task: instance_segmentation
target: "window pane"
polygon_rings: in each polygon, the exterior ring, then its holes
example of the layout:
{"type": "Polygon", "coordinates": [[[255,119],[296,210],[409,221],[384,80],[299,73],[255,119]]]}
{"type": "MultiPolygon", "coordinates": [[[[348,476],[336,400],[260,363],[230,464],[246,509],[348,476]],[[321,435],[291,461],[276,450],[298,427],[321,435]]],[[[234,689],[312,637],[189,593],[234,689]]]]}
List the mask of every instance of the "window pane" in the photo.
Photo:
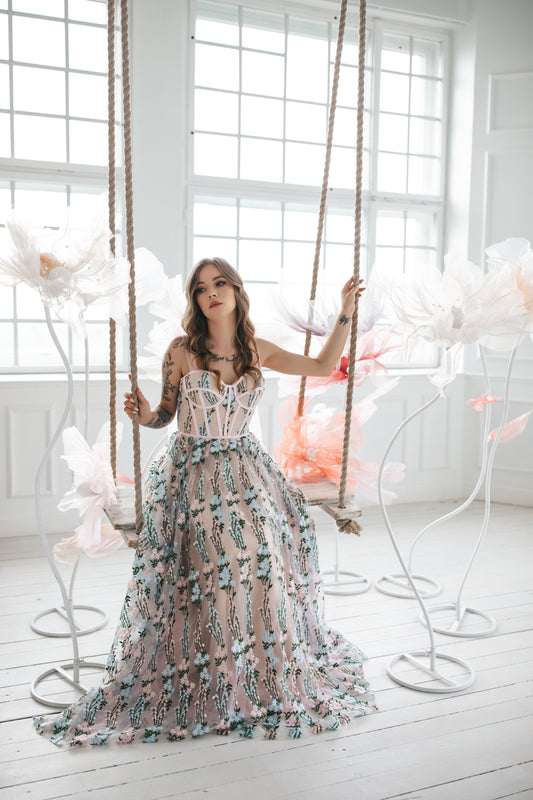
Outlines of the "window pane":
{"type": "Polygon", "coordinates": [[[404,266],[404,249],[399,247],[376,247],[375,254],[375,265],[386,270],[391,277],[395,277],[403,274],[404,266]]]}
{"type": "MultiPolygon", "coordinates": [[[[5,367],[14,366],[14,350],[13,327],[12,323],[0,323],[0,365],[5,367]]],[[[5,289],[1,292],[4,293],[5,289]]]]}
{"type": "Polygon", "coordinates": [[[248,48],[268,51],[276,53],[284,53],[285,47],[285,32],[284,17],[280,14],[275,14],[244,8],[243,13],[242,46],[248,48]]]}
{"type": "MultiPolygon", "coordinates": [[[[46,327],[44,323],[19,323],[17,327],[19,343],[19,365],[24,366],[33,366],[37,364],[41,367],[57,366],[64,369],[59,355],[46,327]]],[[[55,322],[53,327],[63,349],[68,353],[68,330],[66,324],[55,322]]]]}
{"type": "Polygon", "coordinates": [[[65,224],[67,207],[66,200],[66,192],[62,190],[55,190],[35,189],[30,187],[25,188],[18,183],[14,195],[14,205],[18,215],[29,220],[33,226],[59,228],[65,224]]]}
{"type": "Polygon", "coordinates": [[[239,90],[239,51],[208,45],[196,44],[195,51],[196,55],[195,62],[195,84],[202,86],[237,91],[239,90]]]}
{"type": "MultiPolygon", "coordinates": [[[[282,283],[285,287],[287,283],[294,282],[300,285],[294,297],[302,296],[302,284],[305,289],[305,293],[303,296],[307,302],[310,292],[314,259],[315,247],[314,243],[290,242],[285,242],[283,250],[284,254],[282,277],[282,283]]],[[[323,260],[323,256],[321,253],[320,264],[323,260]]]]}
{"type": "Polygon", "coordinates": [[[19,319],[44,319],[44,312],[43,305],[38,292],[25,284],[21,283],[16,287],[17,307],[17,314],[19,319]]]}
{"type": "Polygon", "coordinates": [[[193,244],[193,262],[196,262],[202,258],[222,257],[234,266],[236,263],[236,255],[237,251],[235,239],[228,238],[228,239],[213,237],[194,237],[193,244]]]}
{"type": "Polygon", "coordinates": [[[229,201],[227,205],[220,201],[216,201],[210,202],[206,200],[194,203],[194,234],[222,235],[235,236],[237,232],[237,209],[234,201],[229,201]]]}
{"type": "Polygon", "coordinates": [[[304,103],[300,103],[288,101],[286,105],[286,138],[310,142],[325,142],[327,134],[327,111],[326,106],[304,103]]]}
{"type": "Polygon", "coordinates": [[[325,148],[322,146],[306,144],[298,144],[286,143],[285,171],[285,178],[287,182],[305,185],[312,185],[321,186],[322,180],[325,148]]]}
{"type": "Polygon", "coordinates": [[[354,251],[353,246],[340,244],[326,244],[325,249],[325,270],[328,283],[338,284],[339,287],[345,283],[353,273],[353,267],[354,251]]]}
{"type": "Polygon", "coordinates": [[[197,4],[197,15],[195,35],[197,39],[212,42],[237,46],[239,43],[238,10],[236,6],[228,6],[200,0],[197,4]]]}
{"type": "Polygon", "coordinates": [[[13,288],[4,286],[0,286],[0,318],[5,319],[11,319],[13,316],[13,288]]]}
{"type": "Polygon", "coordinates": [[[412,72],[419,75],[426,75],[438,77],[442,77],[442,46],[440,42],[416,39],[413,44],[412,67],[412,72]]]}
{"type": "Polygon", "coordinates": [[[94,0],[69,0],[68,5],[68,15],[70,19],[88,22],[107,24],[107,12],[106,5],[102,3],[95,3],[94,0]]]}
{"type": "MultiPolygon", "coordinates": [[[[9,214],[11,210],[11,193],[8,182],[2,184],[2,188],[0,188],[0,222],[3,222],[9,214]]],[[[4,244],[3,238],[0,242],[0,249],[4,244]]],[[[0,229],[1,232],[6,233],[5,229],[1,228],[0,229]]]]}
{"type": "Polygon", "coordinates": [[[287,46],[287,96],[291,98],[325,103],[328,99],[328,54],[327,27],[321,23],[316,23],[291,20],[287,46]]]}
{"type": "Polygon", "coordinates": [[[396,213],[392,212],[378,212],[376,223],[376,243],[379,245],[399,245],[403,246],[405,233],[405,221],[403,212],[396,213]]]}
{"type": "Polygon", "coordinates": [[[388,73],[382,73],[380,83],[380,109],[386,111],[406,113],[409,107],[409,77],[405,76],[388,73]]]}
{"type": "Polygon", "coordinates": [[[283,143],[270,140],[248,139],[243,137],[241,141],[241,154],[240,175],[241,179],[280,182],[283,178],[283,143]]]}
{"type": "Polygon", "coordinates": [[[15,115],[14,121],[15,127],[15,157],[28,159],[58,161],[66,161],[66,126],[64,120],[34,116],[15,115]]]}
{"type": "Polygon", "coordinates": [[[440,162],[434,158],[411,156],[409,159],[409,172],[408,189],[409,193],[422,194],[438,195],[440,191],[440,162]]]}
{"type": "Polygon", "coordinates": [[[5,60],[9,59],[9,44],[8,23],[8,19],[7,15],[1,14],[0,17],[0,58],[5,60]]]}
{"type": "Polygon", "coordinates": [[[65,73],[61,71],[42,69],[31,67],[21,67],[13,66],[13,83],[14,105],[15,110],[29,111],[65,115],[65,73]]]}
{"type": "Polygon", "coordinates": [[[351,189],[355,187],[356,161],[356,153],[355,148],[345,148],[333,147],[332,150],[329,180],[330,186],[337,188],[351,189]]]}
{"type": "Polygon", "coordinates": [[[70,121],[70,162],[79,164],[104,165],[108,164],[108,135],[107,126],[103,123],[75,121],[70,121]]]}
{"type": "Polygon", "coordinates": [[[407,157],[400,155],[394,155],[382,153],[378,155],[378,191],[400,192],[405,193],[407,186],[407,157]]]}
{"type": "Polygon", "coordinates": [[[10,120],[9,114],[5,113],[0,113],[0,157],[11,157],[11,143],[10,120]]]}
{"type": "Polygon", "coordinates": [[[237,161],[238,155],[236,138],[228,136],[219,136],[207,134],[194,134],[194,170],[196,174],[233,178],[237,178],[237,161]]]}
{"type": "Polygon", "coordinates": [[[195,94],[195,129],[199,130],[226,133],[238,133],[238,95],[225,92],[221,92],[198,89],[195,94]]]}
{"type": "Polygon", "coordinates": [[[107,73],[107,34],[105,29],[86,25],[69,24],[69,68],[107,73]]]}
{"type": "Polygon", "coordinates": [[[71,116],[75,116],[106,120],[108,115],[107,98],[107,78],[99,76],[69,73],[69,112],[71,116]]]}
{"type": "Polygon", "coordinates": [[[9,74],[9,66],[7,65],[0,64],[0,108],[8,110],[10,109],[10,97],[9,74]]]}
{"type": "MultiPolygon", "coordinates": [[[[335,116],[334,139],[334,143],[341,145],[355,146],[357,138],[357,114],[355,109],[338,108],[335,116]]],[[[366,130],[364,139],[367,141],[366,137],[366,130]]]]}
{"type": "Polygon", "coordinates": [[[243,51],[242,56],[242,90],[249,93],[270,96],[282,97],[284,93],[284,60],[281,56],[253,52],[243,51]]]}
{"type": "MultiPolygon", "coordinates": [[[[89,359],[90,363],[93,367],[100,366],[107,366],[109,363],[109,329],[107,324],[103,323],[94,323],[92,324],[87,324],[87,334],[89,346],[89,359]]],[[[72,339],[72,362],[74,366],[83,366],[85,363],[85,351],[84,340],[75,335],[72,339]]],[[[121,353],[121,347],[122,331],[118,325],[119,337],[117,337],[117,351],[121,353]]]]}
{"type": "Polygon", "coordinates": [[[316,239],[316,232],[318,221],[318,214],[314,211],[312,212],[306,211],[285,209],[284,218],[284,234],[286,239],[304,240],[313,241],[316,239]]]}
{"type": "Polygon", "coordinates": [[[63,67],[65,66],[65,26],[63,22],[37,19],[26,17],[13,16],[13,52],[14,60],[45,65],[63,67]]]}
{"type": "Polygon", "coordinates": [[[69,225],[78,226],[78,221],[83,222],[86,227],[87,221],[102,213],[103,208],[107,209],[107,198],[101,189],[92,192],[78,189],[71,189],[69,201],[69,225]]]}
{"type": "Polygon", "coordinates": [[[262,98],[247,96],[243,96],[241,102],[241,132],[246,135],[265,136],[275,138],[283,138],[283,101],[266,98],[262,98]]]}
{"type": "Polygon", "coordinates": [[[434,214],[428,213],[409,211],[406,222],[406,244],[414,246],[426,245],[432,247],[436,247],[437,241],[436,218],[434,214]]]}
{"type": "Polygon", "coordinates": [[[326,218],[326,241],[330,242],[345,243],[353,244],[354,239],[354,216],[353,212],[342,214],[329,212],[326,218]]]}
{"type": "Polygon", "coordinates": [[[442,108],[442,82],[429,79],[414,77],[411,80],[411,100],[410,111],[413,115],[436,116],[440,116],[442,108]]]}
{"type": "Polygon", "coordinates": [[[383,113],[379,115],[379,134],[378,145],[380,150],[392,151],[406,153],[408,142],[408,120],[407,116],[396,114],[385,114],[383,113]]]}
{"type": "Polygon", "coordinates": [[[280,239],[282,233],[281,220],[282,216],[279,204],[275,204],[275,208],[256,207],[247,205],[241,206],[240,213],[240,217],[239,232],[242,237],[259,238],[263,237],[280,239]]]}
{"type": "Polygon", "coordinates": [[[410,73],[410,50],[409,37],[407,36],[392,34],[385,34],[383,37],[383,46],[381,56],[381,68],[385,70],[390,70],[395,72],[410,73]]]}
{"type": "Polygon", "coordinates": [[[438,156],[441,151],[441,123],[437,121],[425,120],[414,118],[410,118],[410,132],[409,136],[410,152],[414,153],[432,155],[438,156]]]}
{"type": "Polygon", "coordinates": [[[64,9],[65,7],[64,0],[46,0],[46,3],[41,0],[12,0],[12,5],[13,11],[37,14],[43,16],[53,16],[61,18],[64,16],[64,9]]]}
{"type": "Polygon", "coordinates": [[[239,272],[244,280],[263,280],[268,277],[268,280],[279,281],[281,274],[281,243],[267,240],[262,241],[252,240],[254,241],[241,240],[239,246],[239,272]]]}
{"type": "Polygon", "coordinates": [[[406,274],[418,275],[421,269],[424,269],[431,266],[436,266],[436,252],[433,250],[422,248],[406,248],[405,259],[405,270],[406,274]]]}

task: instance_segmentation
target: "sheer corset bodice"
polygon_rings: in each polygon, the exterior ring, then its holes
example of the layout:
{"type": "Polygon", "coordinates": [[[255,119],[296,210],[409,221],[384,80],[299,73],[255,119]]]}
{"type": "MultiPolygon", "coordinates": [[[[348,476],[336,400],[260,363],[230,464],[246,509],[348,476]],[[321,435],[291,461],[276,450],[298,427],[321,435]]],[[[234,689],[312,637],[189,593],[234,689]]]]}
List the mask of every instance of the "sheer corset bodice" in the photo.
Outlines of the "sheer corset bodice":
{"type": "Polygon", "coordinates": [[[181,377],[177,411],[177,431],[185,435],[209,439],[214,438],[218,439],[239,438],[248,434],[251,418],[264,389],[264,382],[261,377],[257,387],[252,376],[246,375],[232,384],[222,383],[222,389],[218,390],[216,376],[211,372],[197,369],[193,369],[181,377]]]}

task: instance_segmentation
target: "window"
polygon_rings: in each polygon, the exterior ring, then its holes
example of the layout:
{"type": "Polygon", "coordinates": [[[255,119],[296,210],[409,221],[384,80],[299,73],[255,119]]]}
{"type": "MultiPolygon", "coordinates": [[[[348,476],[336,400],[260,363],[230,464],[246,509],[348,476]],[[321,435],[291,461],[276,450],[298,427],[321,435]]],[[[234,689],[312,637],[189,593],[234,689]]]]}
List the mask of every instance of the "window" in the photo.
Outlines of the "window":
{"type": "MultiPolygon", "coordinates": [[[[190,202],[193,210],[192,261],[207,255],[222,255],[240,270],[251,298],[262,298],[252,306],[256,319],[270,294],[279,287],[307,298],[309,294],[327,130],[328,105],[334,66],[337,31],[332,14],[309,8],[308,17],[272,12],[234,4],[197,0],[194,36],[193,143],[190,202]]],[[[440,265],[442,240],[444,87],[446,42],[442,32],[414,31],[370,19],[368,23],[365,80],[363,203],[361,272],[364,277],[376,262],[397,273],[425,265],[440,265]]],[[[358,47],[355,29],[347,25],[343,51],[319,282],[321,293],[336,292],[352,269],[358,47]]],[[[434,365],[437,356],[432,348],[419,349],[417,365],[434,365]]]]}
{"type": "MultiPolygon", "coordinates": [[[[75,217],[91,218],[107,187],[107,16],[105,5],[87,0],[1,0],[0,9],[0,244],[5,247],[6,233],[3,223],[12,206],[38,227],[59,228],[65,221],[68,210],[75,217]]],[[[2,331],[0,365],[3,371],[39,371],[61,366],[61,362],[45,327],[44,314],[39,296],[25,285],[12,289],[0,288],[0,327],[2,331]]],[[[94,368],[104,368],[108,361],[107,321],[99,317],[96,307],[86,313],[90,342],[90,360],[94,368]]],[[[84,360],[84,343],[72,334],[64,323],[55,322],[56,331],[74,367],[80,369],[84,360]]]]}

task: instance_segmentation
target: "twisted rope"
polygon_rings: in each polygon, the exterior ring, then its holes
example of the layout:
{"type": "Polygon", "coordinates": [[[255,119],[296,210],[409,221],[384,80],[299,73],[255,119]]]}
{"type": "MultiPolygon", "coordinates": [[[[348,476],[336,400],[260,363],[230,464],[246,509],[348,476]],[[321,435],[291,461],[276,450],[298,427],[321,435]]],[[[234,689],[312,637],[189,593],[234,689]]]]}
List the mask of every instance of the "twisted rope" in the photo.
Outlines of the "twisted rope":
{"type": "MultiPolygon", "coordinates": [[[[341,4],[333,81],[329,113],[327,142],[320,203],[317,233],[315,247],[310,300],[311,306],[308,327],[306,333],[304,352],[305,357],[309,354],[311,338],[311,327],[313,315],[313,303],[316,297],[316,292],[321,248],[326,208],[331,156],[337,101],[337,95],[346,19],[347,0],[341,0],[341,4]]],[[[306,383],[306,376],[302,376],[300,384],[298,407],[298,416],[302,416],[304,407],[306,383]]]]}
{"type": "MultiPolygon", "coordinates": [[[[131,391],[136,402],[138,385],[136,331],[135,263],[133,213],[132,147],[131,116],[131,97],[128,22],[128,0],[121,0],[121,34],[124,134],[125,203],[126,215],[127,256],[130,266],[130,281],[128,289],[129,309],[129,342],[131,381],[131,391]]],[[[136,526],[139,534],[143,523],[142,504],[140,434],[138,416],[134,415],[132,420],[136,526]]]]}
{"type": "MultiPolygon", "coordinates": [[[[358,80],[357,131],[356,159],[355,233],[354,242],[354,285],[358,286],[360,270],[360,253],[361,231],[362,201],[363,138],[365,62],[366,38],[366,0],[360,0],[359,35],[358,80]]],[[[345,421],[342,462],[338,504],[340,508],[345,507],[345,499],[350,440],[357,338],[358,314],[358,293],[351,324],[350,349],[345,412],[345,421]]]]}
{"type": "MultiPolygon", "coordinates": [[[[108,0],[108,97],[108,212],[109,228],[111,233],[110,244],[111,253],[115,257],[116,249],[115,243],[116,223],[115,217],[116,199],[116,166],[115,153],[116,149],[115,120],[115,0],[108,0]]],[[[116,480],[117,464],[117,418],[116,407],[117,387],[116,324],[114,320],[110,318],[109,325],[110,394],[109,399],[110,433],[110,460],[114,479],[116,480]]]]}

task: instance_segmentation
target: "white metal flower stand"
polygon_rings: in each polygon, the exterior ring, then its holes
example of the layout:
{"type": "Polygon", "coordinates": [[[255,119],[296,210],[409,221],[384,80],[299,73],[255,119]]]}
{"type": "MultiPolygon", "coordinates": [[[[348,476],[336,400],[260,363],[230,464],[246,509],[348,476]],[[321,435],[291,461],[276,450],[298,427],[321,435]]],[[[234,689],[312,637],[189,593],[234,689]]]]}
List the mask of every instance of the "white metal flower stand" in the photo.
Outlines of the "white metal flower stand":
{"type": "MultiPolygon", "coordinates": [[[[430,625],[429,616],[445,611],[452,612],[447,621],[434,623],[431,626],[434,631],[455,637],[476,638],[487,636],[494,632],[497,626],[496,620],[489,614],[483,611],[463,605],[462,597],[464,588],[478,552],[485,538],[489,523],[491,502],[491,486],[492,474],[496,452],[507,419],[510,402],[510,382],[513,364],[517,348],[515,347],[510,354],[508,363],[504,393],[504,402],[501,421],[493,442],[491,443],[489,455],[485,465],[484,478],[485,491],[483,523],[476,543],[460,584],[456,601],[431,606],[420,620],[426,625],[430,625]],[[477,618],[478,626],[471,622],[474,617],[477,618]]],[[[484,429],[484,450],[487,450],[489,434],[489,414],[487,413],[484,429]]]]}
{"type": "Polygon", "coordinates": [[[456,657],[436,652],[434,633],[430,623],[424,600],[403,557],[391,524],[384,500],[383,491],[383,472],[388,455],[395,441],[408,423],[438,400],[442,396],[438,392],[430,400],[415,411],[402,422],[391,439],[381,461],[378,479],[378,488],[379,500],[386,527],[407,581],[421,608],[422,615],[426,618],[430,642],[428,649],[402,653],[392,659],[387,666],[387,673],[392,680],[411,689],[432,693],[449,693],[462,691],[473,684],[475,677],[475,673],[468,663],[456,657]],[[446,673],[446,666],[450,663],[460,666],[461,672],[459,676],[446,673]],[[409,668],[409,673],[401,670],[401,666],[409,668]]]}
{"type": "MultiPolygon", "coordinates": [[[[482,444],[482,462],[480,472],[474,488],[468,498],[456,508],[426,525],[416,536],[410,548],[407,561],[412,578],[417,584],[421,596],[428,599],[437,596],[442,590],[441,584],[434,578],[413,572],[413,562],[414,554],[417,544],[433,529],[458,515],[468,508],[477,496],[487,473],[489,442],[488,438],[490,429],[491,407],[488,403],[484,410],[484,428],[482,444]]],[[[395,573],[381,576],[375,582],[376,589],[382,593],[399,598],[414,599],[414,595],[404,573],[395,573]]],[[[483,347],[479,346],[479,353],[484,376],[485,394],[489,396],[491,389],[483,347]]]]}
{"type": "MultiPolygon", "coordinates": [[[[98,662],[86,661],[80,658],[78,646],[78,632],[74,617],[71,594],[67,593],[65,584],[58,569],[47,539],[42,515],[41,498],[41,480],[43,471],[50,454],[58,439],[64,426],[71,408],[73,393],[73,379],[71,366],[66,355],[63,350],[53,327],[49,309],[45,307],[46,322],[53,341],[59,353],[66,371],[68,381],[67,390],[67,399],[61,418],[44,454],[37,471],[35,483],[35,492],[36,514],[39,531],[47,558],[62,595],[63,603],[62,611],[68,623],[73,649],[73,661],[52,667],[41,674],[31,683],[31,694],[34,699],[45,705],[56,708],[63,708],[68,706],[71,702],[62,702],[43,695],[38,692],[38,685],[49,676],[54,675],[70,687],[81,693],[87,692],[87,687],[83,684],[81,678],[81,670],[92,672],[96,669],[105,669],[105,665],[98,662]]],[[[58,635],[48,633],[44,635],[58,635]]]]}
{"type": "MultiPolygon", "coordinates": [[[[71,632],[67,613],[65,607],[57,605],[36,614],[30,623],[33,631],[44,636],[59,638],[65,638],[71,636],[71,632]],[[52,616],[62,624],[61,629],[53,628],[44,628],[37,622],[43,618],[52,616]]],[[[74,584],[79,564],[80,558],[78,557],[72,569],[68,594],[69,602],[74,612],[79,611],[84,612],[84,617],[95,617],[94,623],[83,626],[74,619],[74,625],[78,636],[85,635],[96,631],[107,625],[108,617],[104,610],[92,605],[80,604],[74,604],[73,600],[74,584]]],[[[89,393],[89,349],[88,340],[86,337],[84,342],[85,358],[84,403],[84,434],[86,441],[88,438],[88,415],[89,393]]],[[[62,424],[59,433],[63,426],[62,424]]]]}

